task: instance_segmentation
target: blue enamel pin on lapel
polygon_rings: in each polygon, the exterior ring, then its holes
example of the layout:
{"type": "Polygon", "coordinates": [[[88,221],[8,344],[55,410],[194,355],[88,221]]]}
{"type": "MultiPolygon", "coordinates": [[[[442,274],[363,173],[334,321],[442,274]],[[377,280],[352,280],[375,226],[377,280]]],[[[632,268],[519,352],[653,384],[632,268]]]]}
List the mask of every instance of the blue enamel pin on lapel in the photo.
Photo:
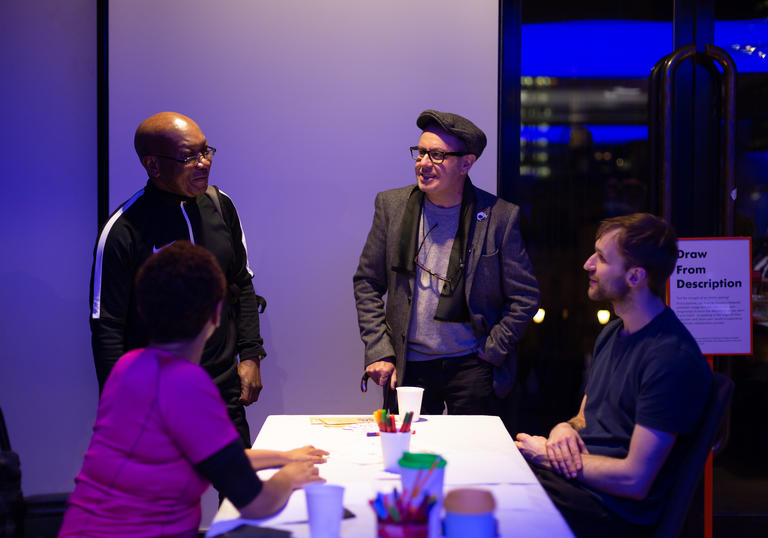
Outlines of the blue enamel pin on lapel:
{"type": "Polygon", "coordinates": [[[476,217],[478,221],[483,221],[487,219],[488,217],[487,213],[484,211],[480,211],[482,212],[477,213],[476,217]]]}

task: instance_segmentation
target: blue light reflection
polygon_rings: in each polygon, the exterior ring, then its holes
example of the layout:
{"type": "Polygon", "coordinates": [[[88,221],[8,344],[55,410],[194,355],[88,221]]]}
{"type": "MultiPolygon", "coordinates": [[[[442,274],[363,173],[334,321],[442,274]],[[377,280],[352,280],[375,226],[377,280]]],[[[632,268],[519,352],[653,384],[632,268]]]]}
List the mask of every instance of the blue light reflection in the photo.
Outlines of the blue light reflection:
{"type": "MultiPolygon", "coordinates": [[[[552,23],[522,24],[522,59],[521,71],[523,76],[544,75],[558,77],[646,77],[658,59],[673,51],[672,22],[613,20],[586,20],[552,23]]],[[[760,52],[768,52],[768,19],[740,21],[716,21],[715,26],[715,45],[725,50],[734,58],[738,72],[768,72],[768,57],[761,57],[760,52]],[[756,47],[752,53],[744,53],[745,46],[756,47]]]]}
{"type": "MultiPolygon", "coordinates": [[[[648,127],[643,125],[602,125],[586,124],[582,125],[591,133],[594,145],[617,145],[639,140],[648,140],[648,127]]],[[[567,145],[569,140],[571,126],[546,126],[522,125],[521,130],[521,138],[534,143],[544,141],[548,144],[556,144],[567,145]]]]}

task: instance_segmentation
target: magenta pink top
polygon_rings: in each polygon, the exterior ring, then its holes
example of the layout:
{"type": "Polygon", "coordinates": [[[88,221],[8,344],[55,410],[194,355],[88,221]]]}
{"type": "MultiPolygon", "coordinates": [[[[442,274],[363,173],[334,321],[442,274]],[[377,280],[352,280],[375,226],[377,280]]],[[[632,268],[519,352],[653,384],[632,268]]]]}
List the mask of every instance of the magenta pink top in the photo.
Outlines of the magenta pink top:
{"type": "Polygon", "coordinates": [[[170,353],[148,348],[130,351],[118,361],[105,385],[100,401],[93,435],[66,512],[60,536],[196,536],[201,517],[200,497],[210,484],[192,468],[239,437],[227,414],[226,407],[209,375],[198,365],[170,353]]]}

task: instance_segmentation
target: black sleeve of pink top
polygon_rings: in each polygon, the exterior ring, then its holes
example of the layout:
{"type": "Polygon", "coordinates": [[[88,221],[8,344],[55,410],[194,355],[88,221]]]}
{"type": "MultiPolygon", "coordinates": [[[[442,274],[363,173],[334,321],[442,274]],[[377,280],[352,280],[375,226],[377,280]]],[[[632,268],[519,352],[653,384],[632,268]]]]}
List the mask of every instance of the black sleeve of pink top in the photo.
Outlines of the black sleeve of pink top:
{"type": "Polygon", "coordinates": [[[202,461],[194,465],[195,470],[208,480],[222,494],[226,497],[239,509],[252,502],[262,490],[263,484],[252,468],[243,449],[241,440],[237,439],[202,461]]]}

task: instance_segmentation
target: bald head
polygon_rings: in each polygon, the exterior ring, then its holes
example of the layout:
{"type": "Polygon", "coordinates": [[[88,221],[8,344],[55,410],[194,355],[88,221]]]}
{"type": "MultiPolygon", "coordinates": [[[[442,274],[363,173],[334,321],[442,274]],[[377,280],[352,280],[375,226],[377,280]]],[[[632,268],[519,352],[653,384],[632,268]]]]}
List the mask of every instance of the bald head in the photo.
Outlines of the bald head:
{"type": "Polygon", "coordinates": [[[191,130],[200,132],[200,128],[191,118],[175,112],[160,112],[147,118],[137,127],[134,138],[134,146],[139,158],[155,153],[163,153],[174,148],[179,137],[191,130]]]}
{"type": "Polygon", "coordinates": [[[146,170],[151,181],[160,189],[185,197],[194,197],[204,193],[207,187],[212,155],[207,152],[207,141],[200,128],[191,118],[175,112],[162,112],[146,118],[137,128],[134,139],[134,146],[142,164],[146,170]],[[200,155],[208,155],[201,159],[200,155]]]}

